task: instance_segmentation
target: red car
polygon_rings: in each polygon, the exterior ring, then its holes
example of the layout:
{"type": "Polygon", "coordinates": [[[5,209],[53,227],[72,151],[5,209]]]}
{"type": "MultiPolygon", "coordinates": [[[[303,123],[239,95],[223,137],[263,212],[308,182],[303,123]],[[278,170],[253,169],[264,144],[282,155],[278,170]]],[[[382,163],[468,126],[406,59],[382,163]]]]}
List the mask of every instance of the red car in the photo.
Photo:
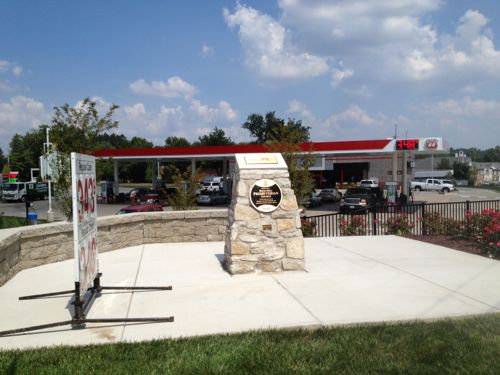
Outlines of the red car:
{"type": "Polygon", "coordinates": [[[119,210],[116,214],[122,214],[135,213],[146,212],[163,211],[163,209],[161,205],[157,204],[138,204],[140,205],[136,205],[125,207],[119,210]]]}

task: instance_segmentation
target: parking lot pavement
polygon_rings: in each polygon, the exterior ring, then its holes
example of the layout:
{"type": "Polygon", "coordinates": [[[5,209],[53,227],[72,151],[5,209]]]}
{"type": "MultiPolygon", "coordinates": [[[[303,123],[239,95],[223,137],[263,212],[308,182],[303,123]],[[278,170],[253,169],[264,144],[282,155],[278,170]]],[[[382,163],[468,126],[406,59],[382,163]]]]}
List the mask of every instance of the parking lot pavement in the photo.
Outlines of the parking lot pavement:
{"type": "MultiPolygon", "coordinates": [[[[458,187],[458,191],[447,193],[442,193],[430,191],[413,192],[414,200],[431,203],[472,201],[479,200],[500,200],[500,193],[492,190],[476,188],[458,187]]],[[[25,217],[25,204],[21,202],[0,202],[0,214],[7,216],[12,216],[25,217]]],[[[339,211],[339,202],[324,202],[321,206],[306,210],[308,216],[313,216],[326,214],[339,211]]],[[[106,216],[113,215],[121,208],[129,205],[129,202],[119,204],[98,204],[97,212],[99,216],[106,216]]],[[[37,213],[40,219],[47,219],[48,201],[35,201],[33,204],[33,212],[37,213]]],[[[64,220],[64,217],[53,201],[53,208],[55,220],[64,220]]],[[[223,209],[228,206],[198,206],[199,210],[214,209],[223,209]]],[[[164,210],[170,210],[170,207],[164,207],[164,210]]]]}
{"type": "Polygon", "coordinates": [[[455,202],[482,200],[500,200],[500,193],[492,190],[477,188],[462,187],[458,187],[456,191],[448,193],[443,193],[432,191],[419,191],[412,192],[414,196],[414,200],[422,201],[430,203],[455,202]]]}

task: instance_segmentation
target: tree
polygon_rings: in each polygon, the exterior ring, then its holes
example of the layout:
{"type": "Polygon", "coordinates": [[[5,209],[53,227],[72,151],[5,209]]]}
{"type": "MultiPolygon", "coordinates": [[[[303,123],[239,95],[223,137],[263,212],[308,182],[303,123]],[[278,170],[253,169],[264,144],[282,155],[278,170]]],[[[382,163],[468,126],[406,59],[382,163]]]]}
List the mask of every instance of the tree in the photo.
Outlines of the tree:
{"type": "Polygon", "coordinates": [[[21,180],[29,180],[31,176],[30,172],[31,168],[37,168],[39,165],[39,158],[43,153],[43,144],[45,140],[46,129],[49,125],[42,125],[36,130],[32,130],[26,133],[25,135],[15,134],[11,140],[10,145],[10,165],[13,170],[19,171],[21,180]]]}
{"type": "Polygon", "coordinates": [[[80,104],[74,107],[66,104],[60,107],[54,107],[54,114],[52,118],[52,126],[50,130],[51,138],[52,142],[56,145],[59,152],[68,154],[71,152],[83,152],[96,149],[99,144],[99,136],[112,129],[118,127],[118,122],[112,119],[113,114],[119,107],[113,103],[101,118],[96,107],[97,103],[89,98],[85,98],[80,104]]]}
{"type": "MultiPolygon", "coordinates": [[[[193,146],[222,146],[233,145],[235,144],[230,137],[227,137],[223,129],[215,127],[212,132],[206,135],[200,136],[197,141],[193,143],[193,146]]],[[[216,170],[218,175],[222,175],[223,167],[223,160],[219,160],[215,161],[203,161],[201,164],[201,168],[214,169],[216,170]]]]}
{"type": "Polygon", "coordinates": [[[456,161],[453,164],[453,170],[454,172],[453,177],[456,179],[468,180],[469,184],[470,185],[474,185],[476,177],[476,173],[473,169],[472,170],[468,164],[456,161]]]}
{"type": "Polygon", "coordinates": [[[306,196],[314,189],[314,182],[310,174],[309,170],[312,165],[314,165],[315,157],[312,153],[299,153],[302,151],[297,143],[287,142],[283,139],[279,142],[267,142],[267,149],[271,152],[276,152],[281,153],[288,167],[291,186],[294,192],[298,202],[306,198],[306,196]]]}
{"type": "Polygon", "coordinates": [[[175,194],[168,196],[169,203],[173,210],[177,211],[182,210],[188,210],[197,209],[196,200],[196,190],[198,186],[198,173],[193,175],[191,167],[188,167],[185,172],[181,172],[175,165],[168,166],[169,171],[168,171],[177,190],[175,194]]]}
{"type": "Polygon", "coordinates": [[[246,122],[241,126],[250,132],[251,137],[255,139],[254,143],[260,144],[264,144],[267,142],[286,142],[301,143],[310,141],[310,127],[304,126],[300,120],[298,121],[289,118],[287,122],[275,116],[275,111],[266,113],[265,118],[262,115],[254,113],[249,115],[246,122]]]}
{"type": "Polygon", "coordinates": [[[3,151],[0,147],[0,170],[3,170],[4,166],[5,164],[6,166],[6,158],[4,156],[3,151]]]}
{"type": "Polygon", "coordinates": [[[213,131],[208,134],[199,137],[198,141],[193,143],[193,146],[219,146],[232,145],[236,144],[231,140],[231,138],[226,136],[224,130],[217,127],[215,127],[213,131]]]}
{"type": "Polygon", "coordinates": [[[309,168],[314,164],[315,157],[310,153],[301,153],[300,143],[310,142],[310,127],[303,125],[301,120],[288,119],[286,124],[284,120],[276,117],[274,112],[268,112],[265,117],[255,113],[248,116],[247,121],[241,126],[245,129],[249,130],[252,137],[256,139],[255,143],[266,145],[269,151],[281,153],[288,167],[291,184],[298,201],[306,197],[308,193],[312,191],[314,184],[309,172],[309,168]]]}
{"type": "Polygon", "coordinates": [[[105,133],[105,132],[118,126],[118,122],[112,119],[113,114],[119,106],[112,104],[103,117],[100,116],[96,107],[98,103],[86,97],[79,105],[72,107],[66,104],[60,107],[54,107],[54,113],[52,119],[52,126],[50,130],[51,138],[57,152],[57,157],[52,168],[57,170],[57,175],[55,181],[54,191],[57,202],[61,210],[68,220],[72,219],[71,188],[71,178],[70,159],[69,157],[71,152],[83,152],[92,150],[99,146],[99,136],[105,133]]]}
{"type": "Polygon", "coordinates": [[[191,144],[186,138],[182,137],[170,136],[165,139],[165,147],[186,147],[191,146],[191,144]]]}
{"type": "Polygon", "coordinates": [[[449,158],[446,157],[442,157],[444,158],[441,158],[438,165],[438,169],[443,170],[448,170],[452,168],[451,163],[449,158]]]}

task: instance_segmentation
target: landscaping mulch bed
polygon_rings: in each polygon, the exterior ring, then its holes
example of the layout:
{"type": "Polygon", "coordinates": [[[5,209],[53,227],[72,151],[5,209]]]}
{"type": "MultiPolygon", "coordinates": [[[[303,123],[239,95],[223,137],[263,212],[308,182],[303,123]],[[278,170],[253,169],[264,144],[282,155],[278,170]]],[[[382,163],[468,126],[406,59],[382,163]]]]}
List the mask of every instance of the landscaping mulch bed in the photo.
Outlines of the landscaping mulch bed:
{"type": "MultiPolygon", "coordinates": [[[[405,235],[405,237],[416,240],[442,246],[469,253],[486,257],[488,257],[487,253],[482,255],[478,244],[472,241],[464,239],[460,237],[455,236],[437,235],[405,235]]],[[[500,260],[498,256],[496,260],[500,260]]]]}

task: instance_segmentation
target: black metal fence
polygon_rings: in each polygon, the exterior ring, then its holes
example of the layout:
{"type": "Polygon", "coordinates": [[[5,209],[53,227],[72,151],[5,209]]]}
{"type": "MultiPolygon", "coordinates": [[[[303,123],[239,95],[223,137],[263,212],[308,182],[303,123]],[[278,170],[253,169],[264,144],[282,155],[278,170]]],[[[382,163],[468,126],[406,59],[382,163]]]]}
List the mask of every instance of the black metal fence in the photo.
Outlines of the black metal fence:
{"type": "Polygon", "coordinates": [[[438,234],[445,235],[470,235],[479,234],[480,229],[474,223],[474,215],[480,215],[487,209],[500,210],[500,200],[490,200],[488,201],[474,201],[443,203],[415,203],[386,207],[376,211],[357,214],[346,214],[336,213],[304,217],[303,230],[305,236],[316,237],[342,236],[353,235],[374,235],[393,234],[434,235],[438,234]]]}

